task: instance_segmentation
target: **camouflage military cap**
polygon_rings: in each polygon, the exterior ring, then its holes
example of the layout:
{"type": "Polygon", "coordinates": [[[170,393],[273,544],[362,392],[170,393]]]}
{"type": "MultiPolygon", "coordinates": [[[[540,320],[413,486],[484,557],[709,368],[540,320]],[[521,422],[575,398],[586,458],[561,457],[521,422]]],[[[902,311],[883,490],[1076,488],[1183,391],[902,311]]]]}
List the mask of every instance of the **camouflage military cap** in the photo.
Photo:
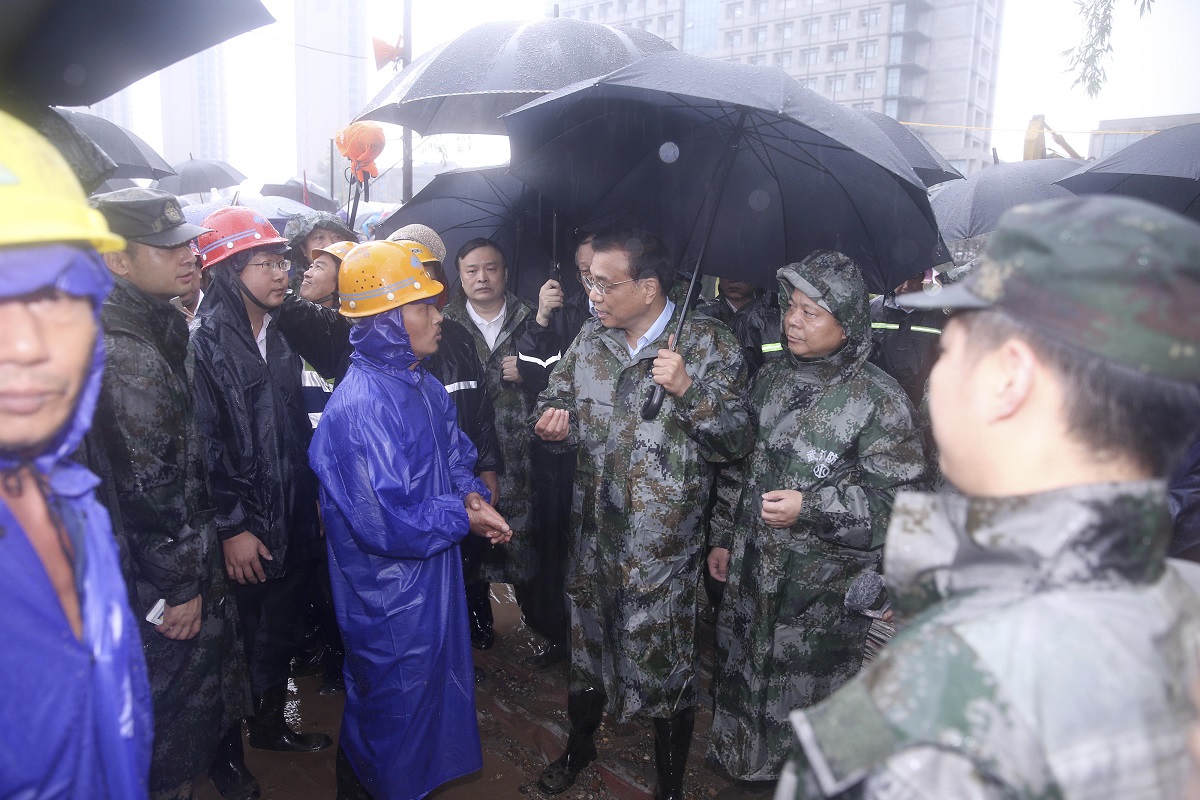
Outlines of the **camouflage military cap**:
{"type": "Polygon", "coordinates": [[[1148,373],[1179,380],[1200,380],[1200,225],[1161,207],[1127,197],[1093,195],[1052,200],[1014,208],[1003,217],[977,266],[967,278],[937,294],[913,293],[896,298],[901,305],[915,308],[998,309],[1039,334],[1148,373]]]}

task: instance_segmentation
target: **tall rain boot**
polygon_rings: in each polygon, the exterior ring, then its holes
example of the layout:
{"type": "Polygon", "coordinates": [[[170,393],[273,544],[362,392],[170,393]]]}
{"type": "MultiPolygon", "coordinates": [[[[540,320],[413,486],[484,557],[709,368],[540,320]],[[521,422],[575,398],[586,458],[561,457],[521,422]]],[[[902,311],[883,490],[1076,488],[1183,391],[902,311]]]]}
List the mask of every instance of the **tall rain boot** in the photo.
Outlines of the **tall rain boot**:
{"type": "Polygon", "coordinates": [[[602,720],[606,697],[602,689],[591,688],[580,692],[569,693],[567,708],[571,727],[565,752],[542,771],[537,783],[539,789],[546,794],[553,795],[562,793],[573,785],[579,773],[597,757],[594,735],[602,720]]]}
{"type": "Polygon", "coordinates": [[[259,749],[286,752],[318,752],[331,746],[333,740],[325,733],[302,734],[294,731],[288,726],[284,716],[284,705],[287,689],[284,685],[266,691],[255,701],[255,715],[248,720],[250,746],[259,749]]]}
{"type": "Polygon", "coordinates": [[[694,709],[688,708],[671,718],[657,718],[653,719],[655,735],[655,756],[658,785],[654,800],[682,800],[685,770],[694,724],[694,709]]]}
{"type": "Polygon", "coordinates": [[[361,783],[353,769],[352,765],[342,746],[339,744],[335,762],[336,784],[336,800],[373,800],[373,798],[361,783]]]}
{"type": "Polygon", "coordinates": [[[466,592],[468,615],[470,626],[470,635],[472,646],[479,650],[488,650],[494,646],[494,635],[493,614],[490,598],[490,585],[486,580],[467,584],[466,592]]]}
{"type": "Polygon", "coordinates": [[[258,800],[261,796],[261,790],[257,781],[245,766],[241,726],[239,722],[230,726],[219,743],[213,763],[209,767],[208,774],[217,790],[225,800],[258,800]]]}

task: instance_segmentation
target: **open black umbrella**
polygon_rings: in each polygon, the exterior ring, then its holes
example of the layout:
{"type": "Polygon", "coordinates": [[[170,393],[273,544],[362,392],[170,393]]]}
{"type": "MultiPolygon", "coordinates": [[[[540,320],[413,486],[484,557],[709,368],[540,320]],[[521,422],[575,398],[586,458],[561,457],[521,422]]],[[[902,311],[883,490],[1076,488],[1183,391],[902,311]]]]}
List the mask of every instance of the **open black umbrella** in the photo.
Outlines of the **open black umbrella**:
{"type": "MultiPolygon", "coordinates": [[[[381,223],[374,233],[376,238],[384,238],[404,226],[416,223],[427,225],[438,232],[447,248],[446,274],[453,278],[456,274],[455,253],[472,238],[487,237],[500,244],[507,257],[509,288],[520,296],[535,299],[542,284],[549,278],[554,254],[556,216],[550,204],[524,183],[509,174],[507,165],[483,168],[451,170],[439,174],[407,203],[381,223]]],[[[558,241],[565,243],[567,224],[558,218],[558,241]]]]}
{"type": "Polygon", "coordinates": [[[192,159],[173,165],[176,174],[168,176],[156,182],[155,187],[176,195],[206,193],[212,190],[239,185],[247,177],[224,161],[213,159],[192,159]]]}
{"type": "Polygon", "coordinates": [[[987,167],[962,181],[949,182],[933,197],[931,202],[943,237],[948,241],[973,238],[993,231],[1004,213],[1015,206],[1040,200],[1073,196],[1071,192],[1053,182],[1076,170],[1082,162],[1072,159],[1045,159],[998,164],[987,167]]]}
{"type": "Polygon", "coordinates": [[[148,144],[134,133],[110,121],[94,115],[65,109],[55,109],[66,121],[84,133],[114,161],[116,168],[109,178],[148,178],[159,179],[176,174],[170,165],[148,144]]]}
{"type": "Polygon", "coordinates": [[[197,3],[180,0],[1,0],[0,11],[0,88],[27,101],[44,105],[83,106],[94,104],[148,75],[232,37],[275,21],[258,0],[206,0],[197,3]]]}
{"type": "Polygon", "coordinates": [[[264,184],[261,191],[264,196],[282,197],[305,205],[315,210],[324,211],[335,213],[340,209],[340,204],[327,192],[317,184],[311,181],[305,182],[292,178],[281,184],[264,184]]]}
{"type": "Polygon", "coordinates": [[[1158,204],[1200,221],[1200,123],[1167,129],[1133,143],[1105,159],[1082,168],[1058,180],[1057,184],[1077,194],[1109,193],[1127,195],[1158,204]]]}
{"type": "Polygon", "coordinates": [[[947,181],[963,179],[963,175],[957,170],[920,135],[891,117],[878,112],[864,110],[859,112],[884,132],[910,163],[917,175],[927,188],[947,181]]]}
{"type": "Polygon", "coordinates": [[[189,223],[199,225],[211,214],[220,208],[234,205],[252,209],[268,219],[277,230],[282,231],[290,218],[311,213],[312,209],[300,203],[281,197],[249,197],[238,197],[234,201],[222,200],[184,206],[181,210],[189,223]]]}
{"type": "Polygon", "coordinates": [[[731,64],[675,52],[652,55],[607,76],[556,92],[507,115],[513,174],[551,200],[561,212],[585,227],[629,220],[662,236],[683,265],[698,263],[703,272],[772,287],[777,269],[822,248],[837,249],[858,261],[871,291],[884,292],[924,269],[949,259],[940,242],[924,185],[889,139],[863,116],[805,89],[779,69],[731,64]]]}
{"type": "Polygon", "coordinates": [[[671,45],[650,33],[636,28],[619,28],[570,18],[552,18],[532,22],[506,21],[481,24],[425,54],[403,69],[356,118],[401,124],[423,134],[454,132],[504,134],[502,114],[553,90],[616,70],[649,54],[671,50],[671,45]]]}

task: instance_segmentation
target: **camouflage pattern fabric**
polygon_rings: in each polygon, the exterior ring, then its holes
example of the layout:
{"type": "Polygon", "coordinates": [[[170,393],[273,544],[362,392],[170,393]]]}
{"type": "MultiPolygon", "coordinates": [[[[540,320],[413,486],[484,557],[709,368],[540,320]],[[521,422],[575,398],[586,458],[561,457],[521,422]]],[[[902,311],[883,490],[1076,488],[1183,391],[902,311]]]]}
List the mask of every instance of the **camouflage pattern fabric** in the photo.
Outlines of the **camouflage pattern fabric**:
{"type": "Polygon", "coordinates": [[[534,575],[538,566],[537,557],[528,534],[531,509],[530,462],[528,419],[536,396],[521,383],[506,382],[501,375],[503,358],[518,355],[518,343],[527,325],[536,325],[533,305],[510,292],[506,293],[506,316],[494,348],[489,348],[486,340],[467,312],[465,296],[459,291],[443,311],[448,318],[462,325],[472,336],[486,375],[488,394],[494,403],[496,436],[499,442],[503,460],[503,473],[499,476],[500,498],[498,509],[514,532],[509,544],[493,547],[485,556],[483,575],[465,576],[468,583],[482,579],[521,585],[534,575]]]}
{"type": "Polygon", "coordinates": [[[1200,567],[1164,559],[1172,528],[1161,480],[1077,486],[1025,496],[986,498],[905,493],[898,496],[888,536],[887,576],[902,629],[880,658],[824,703],[792,715],[799,742],[794,763],[780,782],[777,798],[901,798],[966,797],[1047,800],[1059,798],[1162,798],[1186,796],[1194,767],[1186,744],[1198,714],[1191,693],[1200,674],[1195,656],[1200,640],[1200,567]]]}
{"type": "Polygon", "coordinates": [[[681,310],[679,306],[663,335],[630,358],[623,329],[607,329],[590,319],[554,370],[533,419],[550,407],[570,410],[571,433],[561,448],[578,447],[567,580],[572,625],[570,692],[602,686],[608,697],[608,711],[622,721],[635,717],[670,717],[695,704],[696,591],[703,551],[701,515],[710,490],[714,462],[725,462],[745,451],[751,434],[750,417],[738,388],[746,381],[746,368],[737,342],[725,326],[708,318],[690,316],[683,329],[679,351],[694,382],[681,398],[667,397],[656,420],[642,421],[639,409],[654,386],[649,367],[675,327],[681,310]]]}
{"type": "Polygon", "coordinates": [[[212,516],[212,507],[192,397],[187,327],[183,316],[174,308],[119,279],[102,308],[106,355],[105,375],[93,425],[82,451],[89,465],[104,481],[99,493],[112,518],[133,613],[138,621],[151,684],[155,729],[150,786],[153,791],[175,786],[207,769],[223,731],[250,713],[250,692],[243,650],[238,638],[236,604],[231,600],[212,516]],[[160,598],[177,606],[199,595],[203,596],[201,629],[196,637],[182,642],[168,639],[144,618],[160,598]]]}
{"type": "Polygon", "coordinates": [[[730,549],[729,576],[717,626],[717,667],[714,679],[715,710],[709,754],[737,779],[761,781],[777,778],[792,747],[788,712],[824,699],[859,670],[871,619],[845,610],[845,590],[860,572],[879,568],[883,539],[896,489],[917,483],[926,468],[922,443],[907,396],[892,378],[867,361],[872,344],[865,289],[856,263],[840,253],[821,251],[780,271],[781,303],[786,315],[794,280],[816,287],[849,338],[837,352],[821,359],[801,360],[789,353],[759,370],[750,398],[759,426],[751,455],[732,469],[731,482],[742,487],[735,511],[719,501],[713,520],[713,544],[730,549]],[[774,530],[761,520],[761,494],[778,488],[805,493],[799,520],[788,530],[774,530]]]}

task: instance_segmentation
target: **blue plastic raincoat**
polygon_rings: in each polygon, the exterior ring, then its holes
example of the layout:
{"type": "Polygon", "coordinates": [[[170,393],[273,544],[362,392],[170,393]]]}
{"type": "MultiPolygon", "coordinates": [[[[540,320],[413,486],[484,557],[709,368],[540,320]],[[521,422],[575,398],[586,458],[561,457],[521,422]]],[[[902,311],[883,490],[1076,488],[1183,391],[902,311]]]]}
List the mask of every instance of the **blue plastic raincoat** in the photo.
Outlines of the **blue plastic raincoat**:
{"type": "Polygon", "coordinates": [[[310,462],[319,479],[336,614],[346,645],[346,700],[340,742],[365,788],[378,800],[420,799],[444,782],[482,768],[482,758],[474,702],[474,677],[458,543],[470,529],[462,499],[471,491],[489,497],[483,484],[474,477],[475,448],[457,426],[454,406],[444,387],[417,363],[398,308],[360,321],[351,329],[352,365],[332,395],[310,447],[310,462]]]}
{"type": "MultiPolygon", "coordinates": [[[[12,512],[0,501],[0,684],[0,798],[105,798],[121,800],[146,797],[152,738],[152,720],[149,690],[138,630],[131,613],[108,514],[94,496],[98,478],[70,460],[90,425],[103,373],[103,336],[98,334],[89,372],[74,415],[53,441],[27,462],[0,453],[0,472],[6,481],[25,463],[40,476],[41,488],[73,546],[75,580],[83,618],[83,641],[75,637],[39,557],[12,512]]],[[[51,287],[92,300],[98,328],[101,307],[112,281],[101,259],[92,251],[57,245],[0,250],[0,301],[51,287]]]]}

